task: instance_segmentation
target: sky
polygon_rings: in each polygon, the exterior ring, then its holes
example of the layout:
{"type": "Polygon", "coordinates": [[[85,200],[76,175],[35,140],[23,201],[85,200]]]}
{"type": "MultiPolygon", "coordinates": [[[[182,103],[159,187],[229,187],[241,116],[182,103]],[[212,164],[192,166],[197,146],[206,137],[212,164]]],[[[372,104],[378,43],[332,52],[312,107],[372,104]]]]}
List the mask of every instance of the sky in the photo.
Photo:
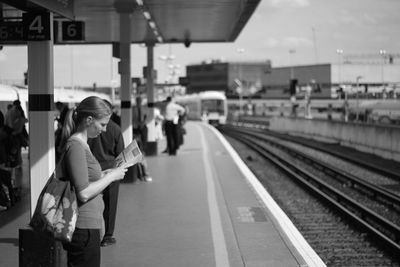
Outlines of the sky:
{"type": "MultiPolygon", "coordinates": [[[[343,50],[343,55],[350,54],[379,54],[380,49],[400,56],[400,0],[261,0],[255,12],[234,43],[192,43],[188,49],[182,44],[169,45],[165,44],[157,45],[154,49],[154,65],[158,72],[158,82],[164,82],[168,76],[168,69],[165,62],[159,57],[171,54],[176,58],[171,63],[177,67],[180,76],[185,76],[185,65],[198,64],[205,60],[218,59],[230,62],[255,61],[259,62],[271,60],[273,67],[322,63],[338,63],[339,57],[337,50],[343,50]],[[243,53],[237,53],[240,48],[243,53]]],[[[118,82],[117,65],[118,60],[111,57],[111,45],[82,45],[66,46],[54,46],[54,86],[92,86],[94,82],[98,86],[109,86],[113,80],[118,82]]],[[[27,46],[5,46],[0,52],[0,82],[23,80],[23,74],[27,69],[27,46]]],[[[146,48],[139,45],[131,45],[131,70],[133,78],[142,76],[142,68],[146,63],[146,48]]]]}

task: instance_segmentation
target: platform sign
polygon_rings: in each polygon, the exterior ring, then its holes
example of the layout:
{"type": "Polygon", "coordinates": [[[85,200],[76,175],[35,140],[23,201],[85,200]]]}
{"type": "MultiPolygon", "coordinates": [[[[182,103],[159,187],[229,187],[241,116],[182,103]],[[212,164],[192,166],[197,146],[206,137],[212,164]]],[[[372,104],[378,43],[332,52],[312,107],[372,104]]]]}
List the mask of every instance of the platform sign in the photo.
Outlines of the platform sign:
{"type": "Polygon", "coordinates": [[[74,0],[28,0],[26,1],[42,7],[46,9],[51,12],[59,14],[64,17],[71,19],[74,19],[74,7],[73,9],[74,4],[74,0]]]}
{"type": "Polygon", "coordinates": [[[62,21],[62,41],[82,41],[85,39],[84,32],[84,22],[80,21],[62,21]]]}
{"type": "Polygon", "coordinates": [[[0,42],[2,43],[6,42],[23,41],[23,26],[22,22],[10,22],[0,21],[0,42]]]}
{"type": "Polygon", "coordinates": [[[27,41],[44,41],[51,40],[51,20],[50,13],[46,12],[29,12],[23,14],[23,27],[24,39],[27,41]]]}

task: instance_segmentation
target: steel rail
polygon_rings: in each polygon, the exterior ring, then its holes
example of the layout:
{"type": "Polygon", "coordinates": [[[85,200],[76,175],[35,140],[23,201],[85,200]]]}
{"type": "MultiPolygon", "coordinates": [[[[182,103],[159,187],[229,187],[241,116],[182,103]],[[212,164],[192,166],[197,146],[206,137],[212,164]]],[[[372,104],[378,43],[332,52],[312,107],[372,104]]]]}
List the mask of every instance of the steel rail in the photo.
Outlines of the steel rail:
{"type": "Polygon", "coordinates": [[[226,134],[242,142],[279,167],[292,178],[304,186],[318,197],[333,207],[339,212],[355,223],[357,227],[361,227],[367,232],[377,239],[380,244],[395,255],[400,255],[400,246],[398,243],[400,240],[400,227],[387,220],[361,204],[347,196],[332,186],[322,181],[312,174],[307,171],[293,165],[288,161],[279,156],[273,154],[265,149],[261,143],[250,139],[250,137],[226,132],[226,134]]]}
{"type": "MultiPolygon", "coordinates": [[[[369,162],[365,162],[362,160],[357,158],[353,158],[350,156],[341,154],[334,151],[323,148],[316,145],[309,144],[307,143],[306,145],[314,148],[324,152],[344,159],[347,161],[352,162],[372,171],[378,173],[396,180],[400,182],[400,177],[399,173],[388,170],[381,167],[377,165],[372,164],[369,162]]],[[[273,132],[265,129],[268,127],[262,127],[268,134],[290,141],[302,144],[306,143],[291,136],[273,132]]],[[[250,128],[252,124],[257,126],[257,128],[260,128],[262,124],[257,121],[253,121],[247,120],[240,123],[243,125],[245,125],[250,128]]]]}
{"type": "Polygon", "coordinates": [[[265,136],[265,134],[257,133],[250,130],[234,128],[230,130],[241,132],[247,135],[253,136],[261,140],[280,147],[291,153],[296,155],[300,158],[306,159],[307,160],[315,165],[322,167],[324,169],[328,170],[336,176],[332,178],[339,179],[338,177],[343,177],[346,182],[350,182],[352,187],[358,190],[366,190],[372,194],[375,199],[380,200],[383,204],[388,205],[394,208],[396,206],[400,209],[400,197],[392,192],[384,188],[364,180],[340,169],[330,164],[310,156],[300,151],[298,151],[282,144],[272,141],[265,136]]]}

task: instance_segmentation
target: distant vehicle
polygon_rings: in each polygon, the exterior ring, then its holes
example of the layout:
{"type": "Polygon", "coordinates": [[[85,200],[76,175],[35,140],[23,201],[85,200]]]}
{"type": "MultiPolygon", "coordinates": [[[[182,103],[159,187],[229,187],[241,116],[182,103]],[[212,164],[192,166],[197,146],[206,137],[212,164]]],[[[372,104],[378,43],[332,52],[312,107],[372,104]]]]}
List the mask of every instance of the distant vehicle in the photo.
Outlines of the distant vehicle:
{"type": "Polygon", "coordinates": [[[215,125],[221,125],[226,124],[227,115],[228,113],[227,100],[225,94],[221,92],[215,91],[205,91],[197,94],[193,94],[189,95],[176,97],[175,101],[179,104],[186,107],[187,111],[187,118],[190,120],[201,120],[209,123],[215,125]]]}
{"type": "Polygon", "coordinates": [[[368,116],[368,120],[373,122],[385,124],[400,124],[400,100],[392,100],[386,99],[384,100],[370,101],[362,105],[358,108],[353,108],[350,112],[354,115],[358,112],[361,118],[363,116],[368,116]]]}
{"type": "Polygon", "coordinates": [[[396,101],[389,101],[385,100],[387,101],[380,101],[373,105],[369,106],[370,112],[370,116],[371,120],[381,123],[392,124],[400,124],[400,100],[396,101]]]}

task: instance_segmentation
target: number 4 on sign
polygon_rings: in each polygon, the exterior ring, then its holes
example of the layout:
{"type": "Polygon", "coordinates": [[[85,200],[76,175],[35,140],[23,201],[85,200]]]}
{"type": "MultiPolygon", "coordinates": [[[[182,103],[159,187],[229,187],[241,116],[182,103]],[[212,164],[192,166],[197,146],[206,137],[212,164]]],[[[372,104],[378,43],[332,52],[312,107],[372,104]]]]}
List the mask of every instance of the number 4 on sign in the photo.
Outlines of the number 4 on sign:
{"type": "Polygon", "coordinates": [[[33,31],[39,33],[37,34],[42,34],[44,28],[42,24],[42,17],[38,15],[33,20],[29,25],[29,31],[33,31]]]}
{"type": "Polygon", "coordinates": [[[51,40],[51,27],[52,15],[47,12],[29,12],[23,14],[23,26],[24,40],[29,41],[44,41],[51,40]]]}

